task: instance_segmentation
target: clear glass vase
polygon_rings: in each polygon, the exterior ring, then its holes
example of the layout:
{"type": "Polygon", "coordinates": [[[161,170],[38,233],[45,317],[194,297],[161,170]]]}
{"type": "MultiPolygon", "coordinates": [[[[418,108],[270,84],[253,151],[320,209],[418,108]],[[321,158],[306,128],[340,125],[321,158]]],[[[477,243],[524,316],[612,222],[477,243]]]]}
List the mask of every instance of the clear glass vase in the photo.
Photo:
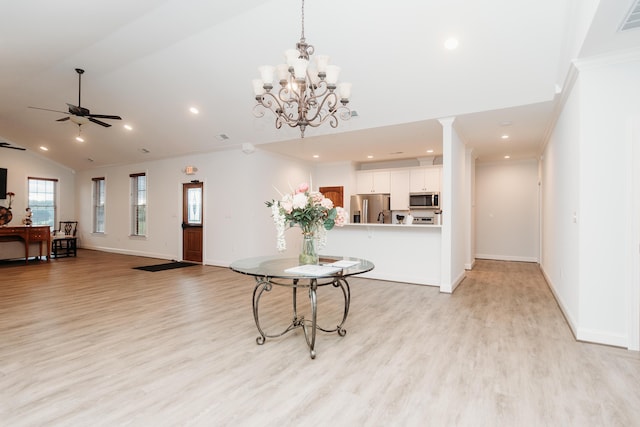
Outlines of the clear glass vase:
{"type": "Polygon", "coordinates": [[[318,264],[319,258],[316,247],[316,239],[314,234],[310,233],[304,233],[301,252],[299,256],[299,265],[314,264],[318,264]]]}

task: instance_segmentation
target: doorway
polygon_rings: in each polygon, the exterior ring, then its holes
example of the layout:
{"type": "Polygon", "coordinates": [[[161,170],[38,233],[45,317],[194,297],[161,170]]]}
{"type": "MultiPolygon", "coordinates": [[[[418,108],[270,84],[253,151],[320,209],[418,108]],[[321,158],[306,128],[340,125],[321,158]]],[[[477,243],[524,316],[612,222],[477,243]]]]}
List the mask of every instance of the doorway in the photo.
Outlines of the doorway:
{"type": "Polygon", "coordinates": [[[183,198],[182,237],[183,253],[182,257],[184,261],[188,261],[202,263],[203,257],[203,185],[202,182],[183,183],[183,198]]]}
{"type": "Polygon", "coordinates": [[[343,186],[332,186],[330,187],[319,187],[319,192],[321,192],[326,198],[330,199],[333,203],[334,207],[341,206],[339,207],[344,207],[343,186]]]}

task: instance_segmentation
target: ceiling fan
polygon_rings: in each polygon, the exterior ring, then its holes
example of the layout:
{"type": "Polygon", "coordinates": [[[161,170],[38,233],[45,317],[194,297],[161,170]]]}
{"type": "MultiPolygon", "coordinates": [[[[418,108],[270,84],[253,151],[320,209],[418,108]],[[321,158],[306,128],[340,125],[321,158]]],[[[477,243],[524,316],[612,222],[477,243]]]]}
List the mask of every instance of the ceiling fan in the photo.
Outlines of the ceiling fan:
{"type": "Polygon", "coordinates": [[[0,141],[0,148],[7,148],[24,151],[27,149],[21,147],[13,146],[9,143],[8,142],[0,141]]]}
{"type": "Polygon", "coordinates": [[[78,98],[78,106],[67,103],[68,107],[68,112],[36,107],[28,107],[30,108],[48,111],[51,111],[70,115],[56,120],[60,122],[70,120],[79,125],[79,126],[88,122],[92,122],[105,127],[109,127],[112,125],[97,119],[108,119],[121,120],[122,118],[116,115],[90,114],[90,110],[81,106],[81,77],[85,70],[76,67],[75,71],[77,72],[79,81],[78,98]]]}

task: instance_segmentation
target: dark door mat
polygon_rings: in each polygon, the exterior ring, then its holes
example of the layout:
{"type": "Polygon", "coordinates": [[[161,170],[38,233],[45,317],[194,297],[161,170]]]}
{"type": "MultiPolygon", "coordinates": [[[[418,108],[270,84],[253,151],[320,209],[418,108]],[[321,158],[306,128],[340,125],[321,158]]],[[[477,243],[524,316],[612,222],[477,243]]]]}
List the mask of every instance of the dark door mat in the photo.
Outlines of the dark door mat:
{"type": "Polygon", "coordinates": [[[134,269],[153,272],[162,271],[166,270],[179,268],[192,266],[199,265],[199,264],[187,262],[169,262],[171,263],[166,263],[148,266],[134,267],[134,269]]]}

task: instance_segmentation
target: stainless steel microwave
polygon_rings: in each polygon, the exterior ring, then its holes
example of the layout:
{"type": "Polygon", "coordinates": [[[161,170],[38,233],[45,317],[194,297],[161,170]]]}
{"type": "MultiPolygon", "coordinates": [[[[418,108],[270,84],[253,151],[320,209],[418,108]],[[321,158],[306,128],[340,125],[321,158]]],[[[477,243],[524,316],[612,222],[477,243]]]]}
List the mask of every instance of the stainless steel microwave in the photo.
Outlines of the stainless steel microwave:
{"type": "Polygon", "coordinates": [[[410,193],[409,198],[409,207],[413,209],[428,208],[434,208],[439,209],[440,205],[440,198],[438,192],[421,192],[419,193],[410,193]]]}

